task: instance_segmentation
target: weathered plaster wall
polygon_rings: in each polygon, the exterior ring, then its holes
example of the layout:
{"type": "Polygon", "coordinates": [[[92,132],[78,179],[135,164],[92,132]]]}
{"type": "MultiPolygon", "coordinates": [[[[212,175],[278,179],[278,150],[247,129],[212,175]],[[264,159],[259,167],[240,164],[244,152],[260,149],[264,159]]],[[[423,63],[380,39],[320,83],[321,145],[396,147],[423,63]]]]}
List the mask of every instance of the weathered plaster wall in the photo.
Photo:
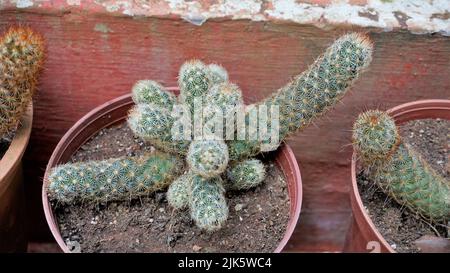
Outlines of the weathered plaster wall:
{"type": "Polygon", "coordinates": [[[90,11],[103,12],[129,16],[178,16],[194,24],[202,24],[207,20],[227,17],[234,19],[248,19],[256,21],[291,21],[297,23],[314,25],[323,28],[333,28],[340,24],[363,27],[375,27],[387,31],[400,28],[419,34],[436,32],[446,35],[450,35],[450,2],[446,0],[263,0],[195,0],[191,1],[177,0],[84,0],[0,0],[0,8],[26,8],[62,10],[79,9],[90,11]]]}

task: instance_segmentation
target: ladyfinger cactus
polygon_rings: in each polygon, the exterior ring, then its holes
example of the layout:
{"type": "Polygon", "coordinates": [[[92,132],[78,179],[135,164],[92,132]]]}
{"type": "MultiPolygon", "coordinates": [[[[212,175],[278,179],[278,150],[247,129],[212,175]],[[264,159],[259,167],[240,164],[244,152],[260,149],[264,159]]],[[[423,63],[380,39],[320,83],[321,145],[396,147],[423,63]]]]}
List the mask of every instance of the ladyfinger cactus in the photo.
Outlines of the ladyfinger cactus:
{"type": "Polygon", "coordinates": [[[211,85],[210,73],[208,68],[205,64],[198,60],[192,60],[184,63],[181,67],[179,72],[179,76],[178,80],[180,89],[180,102],[186,105],[191,111],[193,114],[194,104],[194,98],[201,98],[206,95],[211,85]]]}
{"type": "Polygon", "coordinates": [[[133,157],[126,157],[101,161],[94,161],[79,163],[71,163],[58,166],[51,170],[48,179],[48,194],[50,198],[62,203],[74,203],[80,201],[90,201],[105,202],[115,200],[128,200],[151,193],[166,187],[179,175],[183,168],[183,162],[178,157],[167,154],[159,153],[141,155],[133,157]]]}
{"type": "Polygon", "coordinates": [[[31,102],[33,93],[35,92],[39,73],[44,59],[44,43],[42,37],[27,27],[11,27],[0,39],[0,138],[15,129],[27,107],[31,102]]]}
{"type": "Polygon", "coordinates": [[[189,207],[189,198],[191,190],[191,182],[194,175],[190,172],[182,175],[175,180],[170,185],[167,192],[167,198],[169,205],[176,209],[183,209],[189,207]]]}
{"type": "Polygon", "coordinates": [[[187,162],[192,172],[196,174],[205,178],[210,178],[221,174],[226,168],[228,164],[228,148],[223,140],[198,140],[191,142],[187,156],[187,162]]]}
{"type": "Polygon", "coordinates": [[[223,182],[220,177],[206,178],[197,175],[193,175],[191,183],[191,191],[189,200],[191,217],[195,222],[198,227],[207,231],[214,231],[220,229],[228,218],[228,208],[225,196],[225,190],[223,186],[223,182]]]}
{"type": "Polygon", "coordinates": [[[264,164],[260,160],[254,159],[249,159],[238,163],[228,168],[226,173],[227,175],[227,179],[226,188],[232,190],[246,190],[257,186],[263,182],[266,176],[266,170],[264,164]]]}
{"type": "Polygon", "coordinates": [[[132,91],[132,95],[133,101],[137,104],[151,104],[156,105],[169,111],[171,111],[173,106],[176,102],[176,98],[174,94],[166,90],[163,86],[156,82],[151,80],[140,80],[133,86],[132,91]]]}
{"type": "MultiPolygon", "coordinates": [[[[303,128],[310,123],[316,118],[324,113],[334,105],[342,98],[359,75],[370,63],[372,58],[372,45],[368,37],[355,33],[351,33],[343,36],[337,40],[328,48],[324,54],[320,57],[304,72],[298,76],[272,96],[257,105],[264,104],[269,107],[276,104],[279,108],[279,139],[281,143],[287,136],[303,128]]],[[[258,154],[261,150],[259,141],[239,140],[229,142],[230,160],[237,160],[258,154]]],[[[272,148],[276,148],[275,144],[272,148]]]]}
{"type": "Polygon", "coordinates": [[[174,123],[174,119],[168,110],[152,104],[137,104],[130,112],[128,116],[128,125],[136,136],[138,136],[144,140],[149,141],[154,146],[162,150],[175,153],[184,154],[187,152],[189,145],[189,141],[179,140],[173,140],[177,137],[172,130],[172,127],[174,123]]]}
{"type": "Polygon", "coordinates": [[[353,144],[369,178],[375,182],[386,194],[393,198],[400,204],[409,208],[414,212],[432,220],[446,220],[450,219],[450,181],[446,181],[443,177],[439,176],[410,146],[403,142],[399,134],[394,121],[388,114],[382,111],[372,110],[359,115],[353,127],[353,144]]]}

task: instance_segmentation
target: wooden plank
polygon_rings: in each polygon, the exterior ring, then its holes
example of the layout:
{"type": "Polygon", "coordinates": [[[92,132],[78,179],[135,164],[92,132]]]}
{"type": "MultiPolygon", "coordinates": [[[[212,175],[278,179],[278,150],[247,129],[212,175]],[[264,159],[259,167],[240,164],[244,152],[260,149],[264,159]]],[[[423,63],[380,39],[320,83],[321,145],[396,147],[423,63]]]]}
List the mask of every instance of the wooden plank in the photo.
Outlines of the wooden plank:
{"type": "MultiPolygon", "coordinates": [[[[25,23],[43,32],[48,43],[48,56],[41,82],[39,93],[35,100],[35,118],[30,145],[27,151],[25,165],[31,239],[50,239],[42,212],[40,196],[41,180],[46,163],[61,136],[83,115],[100,104],[128,92],[136,80],[147,78],[155,79],[167,86],[175,86],[178,68],[186,59],[199,58],[208,62],[214,61],[222,64],[229,70],[231,79],[241,86],[248,102],[255,101],[268,95],[304,69],[337,37],[350,29],[323,30],[310,26],[285,23],[255,22],[244,20],[211,20],[199,27],[177,19],[149,18],[134,18],[70,12],[59,14],[46,14],[5,11],[0,13],[0,29],[11,23],[25,23]]],[[[348,198],[351,148],[347,146],[350,142],[350,131],[352,123],[358,112],[364,109],[379,106],[384,109],[403,102],[427,98],[450,98],[450,81],[448,77],[450,70],[450,39],[437,35],[414,35],[404,32],[381,33],[365,29],[374,40],[375,48],[373,64],[355,85],[351,94],[327,116],[294,137],[290,141],[300,163],[304,181],[304,211],[289,250],[294,251],[322,251],[328,248],[334,252],[342,249],[345,233],[349,223],[350,209],[348,198]]]]}

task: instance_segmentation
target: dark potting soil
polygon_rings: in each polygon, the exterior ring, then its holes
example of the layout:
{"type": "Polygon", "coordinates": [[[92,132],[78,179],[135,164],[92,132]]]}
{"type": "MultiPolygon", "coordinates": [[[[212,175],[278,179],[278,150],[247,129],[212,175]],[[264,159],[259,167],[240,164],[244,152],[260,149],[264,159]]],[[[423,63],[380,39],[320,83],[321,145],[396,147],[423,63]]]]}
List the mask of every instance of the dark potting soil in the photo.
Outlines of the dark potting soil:
{"type": "MultiPolygon", "coordinates": [[[[359,191],[363,202],[373,222],[379,231],[395,251],[400,252],[420,252],[420,248],[418,248],[414,242],[425,235],[437,236],[445,238],[450,238],[448,223],[430,223],[401,206],[391,199],[379,189],[361,173],[357,177],[359,191]]],[[[439,119],[424,119],[411,121],[404,124],[400,127],[400,133],[404,141],[412,146],[422,157],[427,162],[440,174],[448,179],[450,176],[449,154],[450,142],[450,121],[439,119]]]]}
{"type": "Polygon", "coordinates": [[[11,143],[13,138],[14,138],[15,132],[9,134],[5,137],[0,137],[0,161],[6,153],[11,143]]]}
{"type": "MultiPolygon", "coordinates": [[[[233,192],[226,194],[229,208],[229,218],[222,229],[213,233],[207,233],[197,228],[191,219],[187,210],[175,212],[169,207],[166,199],[165,192],[158,192],[147,197],[127,202],[111,202],[107,204],[83,204],[68,206],[53,206],[63,238],[69,247],[82,252],[273,252],[284,236],[289,218],[290,199],[288,195],[287,186],[282,173],[273,162],[266,160],[268,176],[262,185],[252,190],[237,193],[233,192]]],[[[105,129],[83,146],[72,158],[72,162],[92,160],[99,160],[128,155],[137,155],[153,149],[135,137],[126,125],[121,125],[105,129]]]]}
{"type": "Polygon", "coordinates": [[[10,144],[9,142],[5,141],[0,139],[0,160],[2,159],[8,149],[8,148],[10,144]]]}

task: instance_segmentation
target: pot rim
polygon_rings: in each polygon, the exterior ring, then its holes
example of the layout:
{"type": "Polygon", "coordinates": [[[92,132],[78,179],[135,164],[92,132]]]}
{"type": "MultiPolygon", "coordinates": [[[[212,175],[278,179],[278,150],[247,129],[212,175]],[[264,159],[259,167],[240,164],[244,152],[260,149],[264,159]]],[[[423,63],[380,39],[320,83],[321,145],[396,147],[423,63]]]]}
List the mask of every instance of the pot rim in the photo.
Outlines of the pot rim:
{"type": "MultiPolygon", "coordinates": [[[[394,118],[397,125],[411,120],[431,118],[444,118],[438,113],[442,111],[450,111],[450,100],[440,99],[430,99],[426,100],[419,100],[398,105],[388,110],[387,113],[394,118]]],[[[351,175],[352,181],[351,185],[352,203],[352,207],[356,206],[358,210],[357,213],[363,216],[365,223],[368,224],[377,239],[388,252],[393,253],[397,253],[384,238],[372,221],[365,208],[358,190],[356,175],[357,175],[356,166],[356,158],[357,158],[355,150],[353,150],[351,165],[351,175]]],[[[358,217],[354,216],[357,222],[362,220],[358,217]]],[[[361,222],[357,224],[360,226],[361,222]]]]}
{"type": "MultiPolygon", "coordinates": [[[[46,221],[53,236],[61,249],[66,253],[71,252],[62,238],[60,231],[54,216],[53,211],[47,196],[48,175],[50,170],[59,163],[61,157],[71,142],[81,134],[86,128],[94,123],[100,118],[111,113],[124,106],[131,98],[131,94],[125,94],[98,106],[85,115],[74,124],[65,134],[61,139],[55,148],[47,165],[43,181],[42,190],[42,200],[46,221]]],[[[283,144],[277,151],[276,161],[282,170],[286,178],[289,175],[295,178],[295,183],[291,186],[288,185],[289,195],[297,197],[294,205],[290,204],[290,216],[285,233],[274,252],[276,253],[281,252],[288,242],[292,235],[297,225],[300,214],[302,203],[302,182],[300,170],[294,152],[287,144],[283,144]],[[280,164],[280,158],[285,158],[289,165],[287,170],[280,164]]],[[[122,120],[127,117],[121,117],[112,120],[104,124],[94,134],[84,137],[84,143],[87,141],[100,130],[110,126],[122,120]]],[[[179,89],[175,87],[167,88],[171,92],[177,93],[179,89]]],[[[291,198],[290,202],[294,201],[291,198]]]]}
{"type": "Polygon", "coordinates": [[[3,183],[12,173],[20,164],[23,156],[27,147],[30,137],[32,129],[33,115],[33,105],[34,104],[30,103],[22,117],[20,123],[19,127],[15,133],[14,137],[7,150],[0,161],[0,197],[4,187],[6,189],[9,185],[3,185],[3,183]]]}

